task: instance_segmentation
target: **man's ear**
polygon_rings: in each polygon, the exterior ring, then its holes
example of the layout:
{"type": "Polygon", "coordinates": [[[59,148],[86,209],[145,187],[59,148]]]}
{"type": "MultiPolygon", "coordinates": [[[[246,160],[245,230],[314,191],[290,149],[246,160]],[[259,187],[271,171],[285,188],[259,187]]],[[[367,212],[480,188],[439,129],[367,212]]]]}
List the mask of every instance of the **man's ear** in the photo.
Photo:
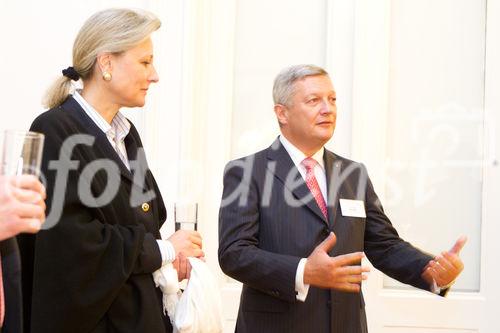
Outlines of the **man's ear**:
{"type": "Polygon", "coordinates": [[[96,59],[96,63],[100,73],[107,72],[112,72],[112,54],[107,52],[98,55],[96,59]]]}
{"type": "Polygon", "coordinates": [[[275,104],[274,107],[274,111],[275,113],[280,126],[280,127],[287,124],[288,120],[288,112],[287,107],[281,104],[275,104]]]}

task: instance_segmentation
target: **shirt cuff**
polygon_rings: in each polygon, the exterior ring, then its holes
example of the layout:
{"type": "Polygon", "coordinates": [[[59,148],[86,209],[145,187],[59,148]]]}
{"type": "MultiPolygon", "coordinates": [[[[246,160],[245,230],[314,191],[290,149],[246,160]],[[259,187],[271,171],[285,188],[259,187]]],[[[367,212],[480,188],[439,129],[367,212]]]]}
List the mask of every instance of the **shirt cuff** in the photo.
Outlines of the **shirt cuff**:
{"type": "Polygon", "coordinates": [[[453,285],[455,281],[453,281],[447,285],[439,287],[434,279],[433,279],[432,283],[430,287],[430,291],[435,294],[440,295],[442,291],[448,289],[453,285]]]}
{"type": "Polygon", "coordinates": [[[304,275],[305,265],[307,261],[307,258],[302,258],[299,262],[296,273],[295,283],[296,299],[304,303],[307,297],[310,285],[309,284],[305,285],[304,284],[303,279],[304,275]]]}
{"type": "Polygon", "coordinates": [[[439,288],[435,280],[433,278],[432,283],[430,287],[430,291],[435,294],[439,295],[441,291],[441,290],[440,286],[439,288]]]}
{"type": "Polygon", "coordinates": [[[435,294],[439,295],[443,292],[441,291],[448,289],[454,284],[455,280],[448,284],[444,286],[439,287],[434,279],[433,280],[430,289],[431,292],[435,294]]]}
{"type": "Polygon", "coordinates": [[[160,250],[162,261],[162,266],[168,263],[169,263],[173,262],[176,258],[175,250],[171,242],[167,240],[157,240],[158,245],[160,250]]]}

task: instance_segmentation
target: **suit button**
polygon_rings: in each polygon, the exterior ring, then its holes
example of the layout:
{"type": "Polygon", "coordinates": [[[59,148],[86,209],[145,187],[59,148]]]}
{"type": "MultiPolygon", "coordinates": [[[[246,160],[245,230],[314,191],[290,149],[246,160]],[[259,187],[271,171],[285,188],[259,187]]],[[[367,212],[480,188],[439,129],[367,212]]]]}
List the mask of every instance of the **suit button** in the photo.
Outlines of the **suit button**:
{"type": "Polygon", "coordinates": [[[144,212],[148,212],[150,208],[150,205],[147,203],[143,203],[141,207],[144,212]]]}
{"type": "Polygon", "coordinates": [[[324,230],[323,228],[323,234],[325,237],[329,236],[330,232],[329,230],[325,228],[324,230]]]}
{"type": "Polygon", "coordinates": [[[274,290],[273,292],[272,290],[272,295],[276,297],[279,297],[280,295],[279,291],[274,290]]]}

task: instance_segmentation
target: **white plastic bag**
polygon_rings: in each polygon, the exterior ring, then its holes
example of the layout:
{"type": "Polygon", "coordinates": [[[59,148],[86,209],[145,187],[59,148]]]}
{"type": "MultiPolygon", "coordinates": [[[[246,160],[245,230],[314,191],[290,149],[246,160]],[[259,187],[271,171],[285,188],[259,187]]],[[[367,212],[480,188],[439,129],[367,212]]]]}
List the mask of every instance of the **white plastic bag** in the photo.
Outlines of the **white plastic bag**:
{"type": "Polygon", "coordinates": [[[221,304],[219,289],[215,279],[205,262],[199,259],[190,257],[189,260],[192,268],[188,284],[177,305],[174,318],[174,332],[185,333],[219,333],[223,331],[221,304]]]}
{"type": "Polygon", "coordinates": [[[187,286],[183,293],[180,293],[177,278],[177,272],[170,263],[164,266],[154,274],[154,279],[157,286],[160,287],[163,293],[163,301],[164,313],[167,312],[174,328],[174,333],[219,333],[223,331],[221,304],[219,289],[217,283],[205,262],[199,259],[190,257],[188,259],[192,268],[187,286]]]}

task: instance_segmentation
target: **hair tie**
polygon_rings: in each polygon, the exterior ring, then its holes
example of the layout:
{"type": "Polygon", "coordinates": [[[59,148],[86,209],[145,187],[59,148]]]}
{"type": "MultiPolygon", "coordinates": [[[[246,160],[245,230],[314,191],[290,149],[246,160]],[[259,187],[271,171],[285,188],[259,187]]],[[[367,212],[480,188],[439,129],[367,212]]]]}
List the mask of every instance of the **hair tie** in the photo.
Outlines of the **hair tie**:
{"type": "Polygon", "coordinates": [[[76,70],[72,67],[71,66],[63,70],[62,71],[63,76],[70,78],[71,80],[78,81],[80,77],[80,76],[76,70]]]}

